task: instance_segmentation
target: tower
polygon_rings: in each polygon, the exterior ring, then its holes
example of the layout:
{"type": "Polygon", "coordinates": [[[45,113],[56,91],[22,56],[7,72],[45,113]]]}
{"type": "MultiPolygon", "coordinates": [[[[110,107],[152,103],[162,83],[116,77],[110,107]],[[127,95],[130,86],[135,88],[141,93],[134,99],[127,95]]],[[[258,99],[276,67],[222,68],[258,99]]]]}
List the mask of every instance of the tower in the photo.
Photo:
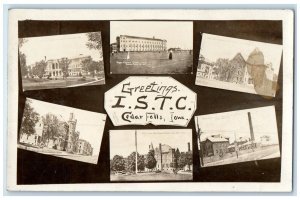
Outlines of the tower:
{"type": "Polygon", "coordinates": [[[154,151],[153,145],[151,141],[151,145],[149,145],[149,151],[154,151]]]}
{"type": "Polygon", "coordinates": [[[66,151],[72,153],[74,150],[75,144],[76,146],[74,139],[75,139],[74,136],[76,128],[77,121],[74,117],[74,113],[70,113],[68,124],[69,127],[67,141],[67,147],[66,151]]]}

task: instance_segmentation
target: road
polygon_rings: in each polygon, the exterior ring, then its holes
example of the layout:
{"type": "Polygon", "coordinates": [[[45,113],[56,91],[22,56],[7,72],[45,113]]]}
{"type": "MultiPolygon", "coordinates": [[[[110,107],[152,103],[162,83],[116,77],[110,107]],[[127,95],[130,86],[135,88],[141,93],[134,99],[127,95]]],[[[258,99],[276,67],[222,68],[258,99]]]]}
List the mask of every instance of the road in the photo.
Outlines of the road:
{"type": "Polygon", "coordinates": [[[110,180],[113,181],[154,181],[173,180],[192,180],[193,178],[193,177],[192,173],[188,174],[174,174],[162,172],[160,173],[144,173],[128,175],[117,175],[111,174],[110,176],[110,180]]]}
{"type": "MultiPolygon", "coordinates": [[[[268,159],[278,157],[280,157],[279,146],[280,145],[273,145],[275,146],[270,146],[263,149],[256,149],[254,152],[242,154],[239,155],[238,158],[235,156],[225,159],[209,163],[204,163],[204,167],[214,166],[219,165],[231,164],[234,163],[243,162],[255,160],[268,159]]],[[[232,154],[235,155],[237,154],[232,154]]]]}

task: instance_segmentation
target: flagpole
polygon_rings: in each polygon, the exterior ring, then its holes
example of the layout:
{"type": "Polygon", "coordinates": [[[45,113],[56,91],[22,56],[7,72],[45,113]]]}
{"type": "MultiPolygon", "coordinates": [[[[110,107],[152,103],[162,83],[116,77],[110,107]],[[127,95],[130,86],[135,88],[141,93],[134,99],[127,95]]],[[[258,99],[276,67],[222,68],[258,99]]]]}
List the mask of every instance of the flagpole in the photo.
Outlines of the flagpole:
{"type": "Polygon", "coordinates": [[[138,154],[137,149],[137,130],[135,130],[135,141],[136,155],[135,154],[136,158],[136,162],[135,167],[136,175],[138,172],[138,156],[137,152],[138,154]]]}

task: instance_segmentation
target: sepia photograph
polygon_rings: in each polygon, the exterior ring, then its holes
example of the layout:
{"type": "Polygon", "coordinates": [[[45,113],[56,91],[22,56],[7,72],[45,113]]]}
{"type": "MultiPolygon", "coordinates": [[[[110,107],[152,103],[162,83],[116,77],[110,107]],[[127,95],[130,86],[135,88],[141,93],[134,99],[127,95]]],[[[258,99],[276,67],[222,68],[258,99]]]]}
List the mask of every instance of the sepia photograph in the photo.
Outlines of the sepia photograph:
{"type": "Polygon", "coordinates": [[[267,159],[276,158],[280,157],[280,151],[277,128],[276,115],[274,106],[267,106],[258,108],[220,113],[198,116],[195,117],[195,121],[198,140],[198,144],[200,159],[200,163],[201,167],[206,167],[230,164],[234,163],[267,159]]]}
{"type": "Polygon", "coordinates": [[[19,38],[19,63],[22,79],[23,90],[32,90],[58,88],[73,87],[105,84],[105,80],[102,45],[101,32],[90,32],[86,33],[59,35],[23,38],[19,38]]]}
{"type": "Polygon", "coordinates": [[[49,103],[33,99],[27,98],[25,104],[21,126],[18,136],[18,148],[27,150],[39,153],[58,157],[68,159],[94,164],[97,164],[106,119],[106,115],[104,114],[87,111],[65,106],[49,103]]]}
{"type": "Polygon", "coordinates": [[[182,181],[193,180],[193,164],[192,141],[192,129],[158,129],[154,130],[110,130],[110,180],[113,181],[182,181]]]}
{"type": "Polygon", "coordinates": [[[110,26],[110,73],[113,74],[191,74],[193,65],[193,22],[171,21],[111,21],[110,26]]]}
{"type": "Polygon", "coordinates": [[[234,38],[220,36],[203,33],[197,70],[196,81],[196,85],[211,87],[248,93],[258,94],[258,95],[275,97],[277,89],[278,74],[281,62],[282,52],[282,45],[259,42],[234,38]]]}

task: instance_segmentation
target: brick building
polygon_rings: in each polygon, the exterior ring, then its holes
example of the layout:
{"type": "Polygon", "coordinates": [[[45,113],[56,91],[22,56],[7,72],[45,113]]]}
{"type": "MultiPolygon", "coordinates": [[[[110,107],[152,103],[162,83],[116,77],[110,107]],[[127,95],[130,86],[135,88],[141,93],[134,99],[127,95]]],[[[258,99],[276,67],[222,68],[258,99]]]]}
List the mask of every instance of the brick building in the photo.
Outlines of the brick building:
{"type": "Polygon", "coordinates": [[[207,137],[203,142],[202,140],[200,146],[201,144],[202,153],[204,157],[208,157],[218,155],[223,156],[228,151],[229,141],[227,138],[224,138],[219,135],[214,135],[209,137],[207,137]]]}
{"type": "Polygon", "coordinates": [[[117,51],[121,52],[136,51],[140,52],[145,51],[166,51],[167,49],[167,41],[163,39],[158,39],[154,37],[153,38],[141,37],[125,35],[121,35],[116,38],[117,51]]]}
{"type": "Polygon", "coordinates": [[[76,145],[77,149],[76,154],[91,156],[93,153],[93,149],[91,145],[88,141],[81,139],[80,139],[76,141],[76,145]]]}
{"type": "Polygon", "coordinates": [[[70,113],[68,122],[61,118],[63,117],[58,117],[48,112],[47,117],[50,119],[57,118],[57,133],[50,137],[47,135],[50,133],[46,131],[51,131],[48,126],[50,125],[46,125],[43,121],[41,117],[39,121],[35,126],[35,133],[31,135],[23,134],[21,132],[19,142],[29,144],[34,146],[38,146],[45,147],[67,152],[73,154],[87,155],[90,156],[93,154],[93,149],[90,143],[87,141],[79,138],[80,136],[80,132],[76,131],[77,119],[75,119],[74,113],[70,113]]]}

